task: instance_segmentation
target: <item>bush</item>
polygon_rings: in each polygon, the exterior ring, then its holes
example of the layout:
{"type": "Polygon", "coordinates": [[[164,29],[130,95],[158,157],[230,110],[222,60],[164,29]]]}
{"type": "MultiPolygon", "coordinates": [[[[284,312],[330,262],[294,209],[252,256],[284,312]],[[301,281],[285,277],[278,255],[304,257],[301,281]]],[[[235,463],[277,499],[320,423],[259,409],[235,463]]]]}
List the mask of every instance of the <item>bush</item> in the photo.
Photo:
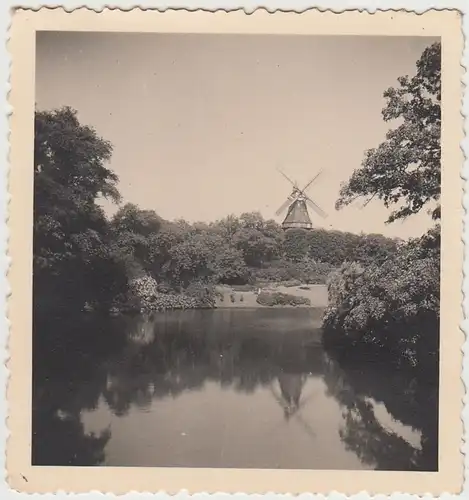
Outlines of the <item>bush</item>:
{"type": "Polygon", "coordinates": [[[348,316],[355,306],[359,305],[358,293],[363,284],[362,276],[365,270],[358,262],[345,262],[338,270],[331,274],[327,285],[328,293],[328,306],[324,312],[323,321],[323,327],[336,329],[341,328],[346,336],[351,333],[347,323],[348,316]]]}
{"type": "Polygon", "coordinates": [[[433,257],[414,258],[412,249],[404,248],[399,256],[387,262],[381,266],[371,265],[365,268],[355,263],[343,265],[338,273],[333,275],[328,287],[329,305],[324,317],[324,326],[339,327],[346,332],[353,331],[366,331],[375,326],[412,317],[422,312],[431,312],[437,317],[439,313],[439,261],[433,257]]]}
{"type": "Polygon", "coordinates": [[[261,292],[257,297],[256,302],[260,304],[260,305],[272,307],[273,306],[293,306],[306,305],[310,306],[311,304],[310,300],[304,297],[281,293],[282,292],[261,292]]]}
{"type": "Polygon", "coordinates": [[[122,309],[157,310],[182,309],[201,308],[212,308],[215,304],[215,291],[214,287],[206,283],[196,281],[192,283],[181,293],[177,294],[169,291],[168,287],[162,287],[164,293],[160,292],[161,287],[157,283],[152,277],[146,276],[145,277],[136,279],[130,282],[130,292],[127,298],[128,302],[122,309]]]}
{"type": "Polygon", "coordinates": [[[303,283],[310,284],[323,284],[327,283],[329,275],[333,272],[335,268],[330,264],[319,262],[314,261],[313,259],[306,258],[297,264],[298,274],[299,272],[299,278],[303,283]]]}
{"type": "Polygon", "coordinates": [[[188,297],[195,300],[195,307],[204,308],[211,308],[215,306],[216,292],[215,288],[212,284],[201,281],[194,281],[188,286],[184,292],[188,297]]]}
{"type": "Polygon", "coordinates": [[[337,272],[332,275],[328,285],[329,304],[323,317],[324,341],[344,342],[359,346],[372,345],[387,353],[392,352],[412,365],[424,359],[436,358],[438,349],[438,331],[440,300],[440,269],[439,232],[434,229],[421,238],[402,245],[394,257],[387,260],[381,265],[369,265],[365,268],[356,263],[344,263],[337,272]]]}
{"type": "Polygon", "coordinates": [[[141,308],[145,309],[149,308],[153,304],[155,296],[159,295],[157,283],[155,279],[149,276],[142,276],[144,277],[137,278],[130,281],[129,286],[130,292],[139,302],[141,308]]]}
{"type": "Polygon", "coordinates": [[[158,294],[153,298],[152,302],[144,309],[146,309],[162,311],[166,310],[183,309],[191,309],[199,307],[197,299],[186,295],[178,294],[158,294]]]}

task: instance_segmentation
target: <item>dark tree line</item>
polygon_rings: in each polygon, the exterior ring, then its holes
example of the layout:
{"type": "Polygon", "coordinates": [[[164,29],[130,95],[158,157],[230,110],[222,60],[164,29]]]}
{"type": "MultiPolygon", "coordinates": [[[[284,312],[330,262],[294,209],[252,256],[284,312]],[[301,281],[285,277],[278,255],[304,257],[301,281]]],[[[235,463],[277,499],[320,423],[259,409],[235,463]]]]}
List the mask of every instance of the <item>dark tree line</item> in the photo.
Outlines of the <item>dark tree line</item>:
{"type": "Polygon", "coordinates": [[[86,302],[108,305],[110,298],[126,280],[118,261],[113,257],[112,250],[113,237],[110,225],[103,211],[96,202],[100,195],[118,201],[117,176],[105,166],[112,153],[112,145],[100,138],[92,128],[80,124],[74,111],[66,108],[49,112],[35,112],[34,194],[34,243],[33,262],[35,311],[52,309],[57,310],[80,307],[86,302]]]}
{"type": "Polygon", "coordinates": [[[162,291],[182,292],[195,283],[210,284],[253,284],[259,281],[278,281],[299,280],[305,282],[324,283],[330,271],[346,260],[363,262],[383,261],[396,251],[397,242],[380,235],[362,235],[317,229],[310,231],[292,230],[285,233],[277,222],[265,219],[257,212],[229,216],[211,223],[189,223],[183,220],[165,221],[152,210],[144,210],[133,204],[122,205],[112,219],[107,218],[98,202],[102,196],[119,203],[120,197],[117,187],[118,178],[106,165],[112,154],[112,145],[99,137],[96,131],[78,121],[76,112],[68,107],[48,112],[35,112],[35,177],[34,272],[35,302],[39,310],[81,310],[86,304],[90,307],[108,309],[127,293],[129,280],[143,276],[153,276],[162,291]]]}

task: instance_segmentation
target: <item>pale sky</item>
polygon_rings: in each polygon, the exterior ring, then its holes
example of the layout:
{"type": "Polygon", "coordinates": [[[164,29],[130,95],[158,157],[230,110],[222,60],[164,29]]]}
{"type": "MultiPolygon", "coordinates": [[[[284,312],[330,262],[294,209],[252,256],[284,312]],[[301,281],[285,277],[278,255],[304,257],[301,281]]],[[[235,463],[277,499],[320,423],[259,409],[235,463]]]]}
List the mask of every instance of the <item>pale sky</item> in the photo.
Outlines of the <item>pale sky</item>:
{"type": "Polygon", "coordinates": [[[76,109],[81,122],[92,126],[115,147],[110,166],[120,177],[119,188],[124,200],[155,211],[166,219],[183,218],[190,221],[212,221],[227,215],[259,210],[265,217],[283,221],[274,214],[290,192],[290,185],[276,170],[280,165],[290,177],[303,185],[322,168],[323,173],[307,192],[328,214],[327,220],[310,213],[314,226],[354,232],[373,232],[402,237],[421,235],[432,223],[427,213],[385,226],[388,210],[378,201],[361,208],[363,203],[337,211],[333,208],[341,185],[360,166],[365,150],[379,145],[390,126],[382,121],[381,111],[385,104],[383,93],[388,87],[396,85],[398,76],[415,74],[415,64],[424,49],[437,40],[423,37],[388,37],[144,34],[51,32],[37,34],[36,99],[38,109],[50,109],[66,105],[76,109]]]}

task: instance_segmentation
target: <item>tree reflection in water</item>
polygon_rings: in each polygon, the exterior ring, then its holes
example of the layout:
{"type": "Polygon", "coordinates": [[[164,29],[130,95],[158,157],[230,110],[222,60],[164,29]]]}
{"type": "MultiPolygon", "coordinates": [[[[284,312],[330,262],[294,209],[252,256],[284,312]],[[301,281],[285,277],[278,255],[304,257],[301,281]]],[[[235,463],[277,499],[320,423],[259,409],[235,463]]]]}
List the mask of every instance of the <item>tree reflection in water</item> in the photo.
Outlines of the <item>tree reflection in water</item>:
{"type": "Polygon", "coordinates": [[[344,362],[340,363],[329,354],[325,354],[325,380],[330,394],[339,401],[343,409],[344,425],[340,431],[341,438],[349,449],[355,452],[362,462],[382,470],[410,470],[433,471],[438,470],[438,391],[437,382],[429,380],[423,383],[416,378],[411,378],[409,374],[377,364],[375,360],[361,361],[360,365],[344,362]],[[377,418],[374,406],[381,402],[393,419],[421,433],[421,442],[419,447],[414,447],[406,440],[381,423],[377,418]]]}
{"type": "Polygon", "coordinates": [[[63,320],[59,329],[57,319],[52,327],[44,323],[36,325],[35,348],[33,408],[33,463],[37,465],[100,465],[104,459],[104,449],[112,434],[107,429],[100,435],[86,435],[81,420],[82,411],[96,409],[100,400],[105,402],[115,415],[124,417],[133,407],[145,412],[157,399],[176,398],[186,391],[201,391],[209,381],[245,394],[252,394],[260,388],[269,391],[280,406],[286,420],[294,419],[313,440],[321,429],[313,429],[302,413],[310,403],[313,407],[316,393],[304,394],[304,386],[310,376],[321,377],[327,388],[327,397],[333,397],[343,410],[343,424],[339,432],[346,447],[354,452],[362,462],[378,469],[429,470],[436,468],[436,395],[430,399],[431,385],[423,389],[420,384],[407,382],[403,374],[385,374],[380,367],[347,365],[325,353],[320,344],[320,331],[311,328],[311,311],[303,310],[261,310],[187,311],[109,320],[92,316],[63,320]],[[381,402],[395,419],[423,432],[422,449],[412,447],[406,440],[386,428],[378,421],[371,401],[381,402]]]}
{"type": "Polygon", "coordinates": [[[104,460],[104,449],[112,434],[108,429],[99,434],[85,434],[81,418],[82,411],[96,409],[106,381],[97,365],[114,349],[121,349],[125,338],[125,330],[120,322],[106,318],[84,315],[76,317],[34,318],[33,335],[32,447],[32,465],[68,465],[73,466],[100,465],[104,460]]]}

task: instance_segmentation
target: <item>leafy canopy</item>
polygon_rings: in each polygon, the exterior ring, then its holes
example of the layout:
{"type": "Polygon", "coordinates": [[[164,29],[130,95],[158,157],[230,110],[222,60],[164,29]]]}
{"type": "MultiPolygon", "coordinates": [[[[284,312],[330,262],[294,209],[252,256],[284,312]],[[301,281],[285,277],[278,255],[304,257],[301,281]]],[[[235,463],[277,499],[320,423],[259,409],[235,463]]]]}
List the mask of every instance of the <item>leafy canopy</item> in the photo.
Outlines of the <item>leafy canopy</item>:
{"type": "MultiPolygon", "coordinates": [[[[405,218],[420,211],[428,203],[438,203],[440,196],[441,150],[440,145],[441,123],[441,44],[435,43],[424,51],[417,63],[417,73],[411,78],[407,76],[398,78],[399,88],[390,88],[383,93],[388,103],[381,113],[386,122],[397,120],[399,125],[387,133],[386,140],[377,147],[366,152],[361,168],[355,170],[348,182],[342,186],[336,208],[340,209],[361,197],[367,198],[367,202],[376,197],[384,202],[386,208],[400,204],[387,219],[388,223],[405,218]]],[[[432,211],[432,218],[440,219],[440,209],[437,205],[432,211]]]]}
{"type": "Polygon", "coordinates": [[[34,275],[35,299],[43,303],[46,298],[50,304],[56,305],[60,302],[63,306],[81,308],[85,302],[103,302],[120,287],[124,278],[121,274],[109,251],[110,233],[107,221],[103,211],[96,203],[97,197],[102,196],[118,200],[119,196],[116,186],[117,176],[105,166],[112,154],[112,145],[99,137],[91,127],[80,124],[75,111],[67,107],[49,112],[37,111],[35,117],[34,186],[34,275]]]}

